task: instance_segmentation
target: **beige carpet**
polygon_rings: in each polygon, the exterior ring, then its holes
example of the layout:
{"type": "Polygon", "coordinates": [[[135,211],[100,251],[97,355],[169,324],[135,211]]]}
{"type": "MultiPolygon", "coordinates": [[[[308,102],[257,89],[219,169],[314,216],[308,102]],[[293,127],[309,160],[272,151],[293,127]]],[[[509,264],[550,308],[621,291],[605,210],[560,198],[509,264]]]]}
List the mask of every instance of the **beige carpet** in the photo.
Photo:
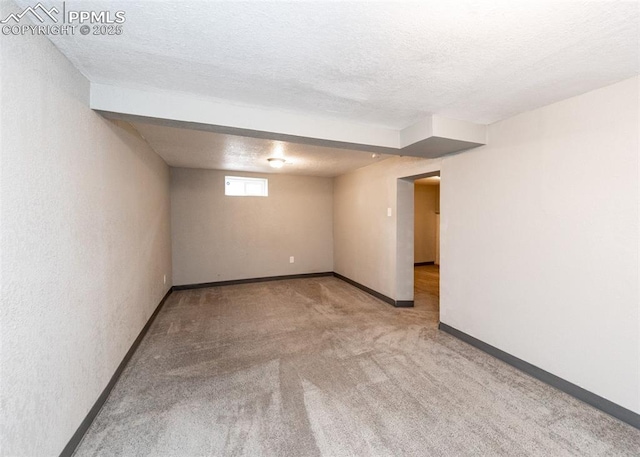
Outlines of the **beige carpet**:
{"type": "Polygon", "coordinates": [[[335,278],[304,279],[173,292],[77,451],[76,456],[523,456],[606,456],[640,456],[640,431],[541,383],[437,329],[437,268],[426,266],[414,309],[396,309],[335,278]]]}

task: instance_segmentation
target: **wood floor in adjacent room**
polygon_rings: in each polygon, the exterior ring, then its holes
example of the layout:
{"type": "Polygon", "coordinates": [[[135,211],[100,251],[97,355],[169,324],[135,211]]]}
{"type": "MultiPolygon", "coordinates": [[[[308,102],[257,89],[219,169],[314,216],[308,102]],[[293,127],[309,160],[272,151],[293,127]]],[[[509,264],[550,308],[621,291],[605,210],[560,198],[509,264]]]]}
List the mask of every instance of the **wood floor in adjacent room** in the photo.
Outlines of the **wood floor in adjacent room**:
{"type": "Polygon", "coordinates": [[[439,321],[439,265],[423,265],[414,267],[414,297],[415,307],[425,312],[425,321],[437,325],[439,321]]]}
{"type": "Polygon", "coordinates": [[[335,278],[301,279],[173,292],[77,451],[76,456],[441,456],[544,456],[639,455],[640,431],[534,379],[456,339],[437,330],[438,300],[438,268],[432,266],[416,268],[416,308],[398,310],[335,278]]]}

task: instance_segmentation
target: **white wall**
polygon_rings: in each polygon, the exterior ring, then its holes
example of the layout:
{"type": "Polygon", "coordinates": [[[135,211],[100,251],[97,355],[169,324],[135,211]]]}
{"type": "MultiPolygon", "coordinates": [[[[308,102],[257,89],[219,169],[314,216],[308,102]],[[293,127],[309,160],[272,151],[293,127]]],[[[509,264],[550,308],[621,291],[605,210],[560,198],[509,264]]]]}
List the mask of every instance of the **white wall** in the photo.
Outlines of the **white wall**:
{"type": "Polygon", "coordinates": [[[131,128],[103,119],[88,108],[89,83],[44,37],[2,37],[1,56],[1,253],[0,409],[1,413],[0,454],[10,456],[57,456],[85,417],[171,283],[169,168],[131,128]]]}
{"type": "Polygon", "coordinates": [[[333,235],[332,231],[333,179],[326,178],[273,174],[259,174],[196,169],[171,168],[172,231],[174,284],[179,285],[261,277],[333,271],[333,235]],[[268,178],[269,197],[236,197],[224,195],[224,175],[268,178]],[[295,263],[289,263],[289,256],[294,256],[295,263]]]}
{"type": "Polygon", "coordinates": [[[414,203],[414,209],[415,213],[414,222],[414,263],[429,262],[435,262],[437,251],[437,231],[438,233],[437,215],[439,203],[439,185],[421,185],[415,184],[414,203]]]}
{"type": "Polygon", "coordinates": [[[490,125],[490,145],[471,153],[450,157],[442,164],[443,225],[447,227],[442,243],[441,321],[632,410],[640,413],[640,355],[638,271],[639,210],[638,187],[639,126],[638,77],[490,125]]]}
{"type": "Polygon", "coordinates": [[[393,157],[338,177],[334,179],[334,271],[395,300],[413,300],[414,224],[414,180],[403,180],[398,178],[439,171],[442,158],[429,160],[410,157],[393,157]],[[386,212],[391,208],[391,216],[386,212]],[[404,217],[398,218],[399,213],[404,217]]]}
{"type": "Polygon", "coordinates": [[[413,249],[408,247],[413,225],[411,183],[397,179],[441,169],[441,321],[636,412],[640,412],[639,186],[639,81],[637,77],[490,125],[488,146],[443,158],[441,162],[403,158],[389,159],[335,179],[335,270],[394,299],[412,299],[412,277],[408,259],[413,262],[413,249]],[[395,217],[386,217],[386,206],[392,207],[395,217]]]}

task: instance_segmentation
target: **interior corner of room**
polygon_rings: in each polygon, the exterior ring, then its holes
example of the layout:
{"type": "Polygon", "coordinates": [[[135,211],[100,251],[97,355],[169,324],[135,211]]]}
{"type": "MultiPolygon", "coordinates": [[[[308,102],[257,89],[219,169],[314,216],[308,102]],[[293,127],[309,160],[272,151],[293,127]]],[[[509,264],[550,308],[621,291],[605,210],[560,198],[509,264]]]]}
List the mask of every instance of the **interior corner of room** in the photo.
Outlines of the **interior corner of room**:
{"type": "MultiPolygon", "coordinates": [[[[412,54],[412,45],[436,42],[432,30],[415,42],[401,30],[421,31],[405,8],[378,33],[394,42],[379,52],[393,77],[385,81],[377,61],[355,51],[364,41],[351,33],[348,18],[381,18],[383,5],[324,5],[280,5],[284,23],[298,31],[292,38],[279,25],[277,4],[202,4],[203,14],[184,12],[224,61],[217,64],[185,33],[184,57],[143,19],[141,2],[117,2],[128,14],[125,28],[139,32],[121,37],[1,36],[1,237],[0,452],[10,456],[135,455],[136,444],[117,437],[154,424],[143,413],[123,426],[109,426],[119,410],[94,422],[107,401],[121,401],[120,406],[147,401],[116,384],[128,370],[148,385],[143,396],[179,377],[187,387],[194,372],[173,359],[164,376],[147,378],[135,370],[181,349],[200,352],[193,362],[217,380],[214,388],[197,392],[224,413],[204,413],[193,398],[166,387],[177,402],[153,412],[166,431],[148,439],[151,453],[178,449],[192,456],[204,449],[252,454],[287,452],[314,455],[401,453],[400,422],[427,450],[427,424],[456,431],[451,455],[463,453],[475,430],[487,440],[474,442],[482,452],[528,453],[506,437],[496,449],[489,428],[502,438],[515,428],[534,455],[633,453],[640,445],[640,191],[640,76],[626,61],[640,52],[628,43],[640,20],[599,2],[578,2],[581,21],[573,20],[570,5],[555,6],[545,26],[568,46],[542,38],[541,49],[514,62],[512,77],[505,57],[526,53],[509,45],[510,38],[476,25],[488,42],[500,43],[500,53],[472,60],[487,71],[466,71],[457,81],[428,80],[447,93],[433,94],[419,78],[428,68],[411,64],[405,74],[393,68],[406,50],[408,61],[432,58],[444,72],[457,42],[432,54],[412,54]],[[314,60],[297,39],[327,32],[309,17],[325,20],[347,8],[334,31],[344,41],[312,41],[326,51],[314,60]],[[453,407],[436,377],[446,371],[462,392],[487,402],[453,407]],[[208,341],[172,340],[197,322],[206,307],[213,324],[203,332],[208,341]],[[429,97],[429,107],[413,104],[407,88],[413,84],[429,97]],[[79,448],[93,422],[108,431],[79,448]],[[412,397],[425,386],[440,394],[433,402],[412,397]],[[219,360],[236,351],[245,357],[231,369],[219,360]],[[282,413],[286,433],[270,428],[269,417],[282,413]],[[194,424],[176,419],[184,411],[202,416],[194,424]],[[158,359],[141,349],[154,342],[158,359]],[[242,403],[254,388],[263,395],[242,403]],[[224,191],[238,177],[237,191],[224,191]],[[259,447],[267,434],[273,447],[259,447]],[[504,407],[489,412],[492,400],[504,407]]],[[[17,20],[28,3],[3,1],[0,16],[17,20]]],[[[157,1],[158,20],[172,31],[171,4],[157,1]]],[[[507,7],[507,19],[521,17],[507,7]]]]}

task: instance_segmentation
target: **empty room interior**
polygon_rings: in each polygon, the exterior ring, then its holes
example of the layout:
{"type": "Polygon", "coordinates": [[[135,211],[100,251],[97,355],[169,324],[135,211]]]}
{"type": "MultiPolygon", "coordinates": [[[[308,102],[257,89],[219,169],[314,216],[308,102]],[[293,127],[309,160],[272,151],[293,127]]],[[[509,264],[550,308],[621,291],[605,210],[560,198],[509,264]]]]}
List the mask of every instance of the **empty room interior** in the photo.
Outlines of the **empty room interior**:
{"type": "Polygon", "coordinates": [[[639,456],[640,449],[640,4],[636,1],[524,1],[382,2],[50,1],[0,1],[0,235],[0,455],[10,457],[95,456],[639,456]]]}

